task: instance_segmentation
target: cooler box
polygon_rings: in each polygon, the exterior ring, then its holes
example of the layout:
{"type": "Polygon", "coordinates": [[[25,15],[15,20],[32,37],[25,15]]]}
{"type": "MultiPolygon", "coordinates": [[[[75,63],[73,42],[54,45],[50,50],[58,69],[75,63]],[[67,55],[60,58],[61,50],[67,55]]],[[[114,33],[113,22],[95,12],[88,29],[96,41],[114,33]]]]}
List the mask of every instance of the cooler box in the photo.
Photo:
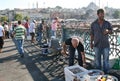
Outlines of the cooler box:
{"type": "Polygon", "coordinates": [[[73,65],[75,66],[69,66],[64,68],[65,80],[66,81],[74,81],[74,79],[78,79],[82,81],[83,79],[83,75],[87,73],[88,71],[88,70],[78,65],[73,65]]]}

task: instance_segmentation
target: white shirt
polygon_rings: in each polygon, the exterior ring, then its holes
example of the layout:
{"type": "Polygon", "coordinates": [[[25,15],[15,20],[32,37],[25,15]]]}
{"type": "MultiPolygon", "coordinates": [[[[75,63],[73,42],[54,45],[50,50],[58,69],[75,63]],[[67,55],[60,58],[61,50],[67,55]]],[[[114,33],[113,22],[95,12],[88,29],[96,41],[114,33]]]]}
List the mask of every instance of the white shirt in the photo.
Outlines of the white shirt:
{"type": "Polygon", "coordinates": [[[9,31],[9,29],[8,25],[4,25],[4,30],[9,31]]]}
{"type": "Polygon", "coordinates": [[[4,30],[3,26],[0,25],[0,37],[3,36],[3,32],[4,30]]]}
{"type": "Polygon", "coordinates": [[[31,22],[33,23],[30,23],[30,25],[29,32],[32,33],[32,32],[35,33],[35,23],[31,22]]]}

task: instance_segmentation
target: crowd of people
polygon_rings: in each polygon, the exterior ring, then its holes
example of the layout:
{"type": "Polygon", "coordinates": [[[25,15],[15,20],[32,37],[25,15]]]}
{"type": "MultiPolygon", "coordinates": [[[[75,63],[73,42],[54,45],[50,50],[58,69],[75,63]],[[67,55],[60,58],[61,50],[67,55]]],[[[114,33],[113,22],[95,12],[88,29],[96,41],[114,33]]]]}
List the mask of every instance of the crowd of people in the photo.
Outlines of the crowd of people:
{"type": "MultiPolygon", "coordinates": [[[[4,39],[10,38],[15,38],[17,45],[16,44],[19,54],[20,52],[21,57],[24,57],[24,49],[23,45],[24,43],[24,39],[28,37],[26,36],[31,36],[31,43],[34,43],[36,41],[40,44],[42,44],[43,35],[47,30],[47,23],[42,19],[40,24],[36,24],[38,23],[34,20],[31,21],[33,22],[29,22],[27,19],[25,23],[23,23],[20,21],[16,22],[18,23],[11,24],[13,23],[8,24],[7,22],[4,22],[4,25],[0,24],[0,52],[2,52],[2,50],[4,43],[4,39]],[[37,35],[36,40],[35,37],[36,33],[37,35]]],[[[102,69],[101,57],[103,54],[103,71],[106,73],[110,72],[109,71],[109,55],[110,47],[108,38],[108,34],[112,34],[112,27],[110,23],[104,19],[104,11],[103,9],[99,9],[97,12],[97,14],[98,18],[91,24],[90,33],[91,31],[91,45],[90,43],[91,49],[94,49],[95,53],[95,65],[97,69],[102,69]]],[[[75,65],[74,64],[75,50],[77,50],[78,54],[78,64],[81,66],[86,67],[86,62],[85,58],[84,45],[80,39],[78,38],[80,37],[71,37],[64,41],[62,45],[63,47],[62,51],[61,49],[61,54],[65,55],[66,54],[66,47],[68,44],[69,48],[69,66],[75,65]]],[[[56,17],[52,20],[50,27],[51,31],[51,37],[55,37],[56,39],[56,32],[57,28],[61,27],[60,22],[59,24],[59,19],[60,18],[56,17]]],[[[47,36],[46,37],[47,39],[47,36]]]]}
{"type": "Polygon", "coordinates": [[[49,33],[50,35],[49,36],[53,37],[52,36],[56,37],[56,31],[58,26],[60,26],[59,18],[57,17],[56,17],[51,21],[55,21],[53,22],[55,23],[51,22],[51,25],[48,25],[46,21],[43,18],[40,22],[39,24],[39,21],[33,20],[29,21],[31,20],[27,19],[26,20],[25,22],[21,21],[17,21],[13,22],[10,23],[5,21],[4,23],[0,23],[0,40],[1,38],[0,43],[0,52],[2,52],[2,50],[4,43],[4,39],[8,39],[11,38],[15,39],[15,42],[19,52],[21,55],[22,58],[23,56],[24,51],[23,46],[24,40],[27,39],[28,36],[30,36],[31,43],[35,43],[36,41],[40,44],[44,43],[43,42],[43,39],[47,40],[48,38],[48,31],[51,33],[49,33]],[[49,31],[48,29],[49,27],[49,31]],[[19,39],[19,43],[18,41],[19,39]],[[21,39],[21,43],[20,41],[21,39]]]}

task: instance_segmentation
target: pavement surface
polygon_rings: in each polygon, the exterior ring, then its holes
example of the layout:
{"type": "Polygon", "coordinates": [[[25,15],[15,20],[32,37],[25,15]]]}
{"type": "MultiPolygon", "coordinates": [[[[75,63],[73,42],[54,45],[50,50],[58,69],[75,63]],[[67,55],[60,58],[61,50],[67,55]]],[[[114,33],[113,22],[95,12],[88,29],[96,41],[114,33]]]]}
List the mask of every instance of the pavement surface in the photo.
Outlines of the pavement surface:
{"type": "MultiPolygon", "coordinates": [[[[61,62],[60,59],[60,55],[53,53],[46,55],[44,55],[42,54],[40,46],[34,43],[35,44],[30,43],[30,41],[25,41],[24,45],[25,53],[25,57],[23,58],[21,58],[12,39],[5,39],[5,43],[3,48],[3,52],[1,53],[0,54],[0,81],[65,81],[64,74],[64,67],[68,66],[67,62],[61,62]]],[[[116,76],[119,80],[120,81],[120,71],[118,70],[111,70],[110,74],[116,76]]],[[[89,67],[88,69],[92,68],[89,64],[88,68],[89,67]]]]}

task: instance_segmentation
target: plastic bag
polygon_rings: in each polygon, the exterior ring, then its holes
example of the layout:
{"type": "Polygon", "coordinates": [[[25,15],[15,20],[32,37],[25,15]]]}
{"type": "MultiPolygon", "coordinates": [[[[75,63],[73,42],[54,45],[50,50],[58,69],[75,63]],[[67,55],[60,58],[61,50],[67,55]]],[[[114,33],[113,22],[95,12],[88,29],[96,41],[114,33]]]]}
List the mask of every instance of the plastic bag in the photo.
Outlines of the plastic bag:
{"type": "Polygon", "coordinates": [[[117,59],[116,59],[115,63],[112,68],[116,70],[120,70],[120,58],[119,58],[117,59]]]}

